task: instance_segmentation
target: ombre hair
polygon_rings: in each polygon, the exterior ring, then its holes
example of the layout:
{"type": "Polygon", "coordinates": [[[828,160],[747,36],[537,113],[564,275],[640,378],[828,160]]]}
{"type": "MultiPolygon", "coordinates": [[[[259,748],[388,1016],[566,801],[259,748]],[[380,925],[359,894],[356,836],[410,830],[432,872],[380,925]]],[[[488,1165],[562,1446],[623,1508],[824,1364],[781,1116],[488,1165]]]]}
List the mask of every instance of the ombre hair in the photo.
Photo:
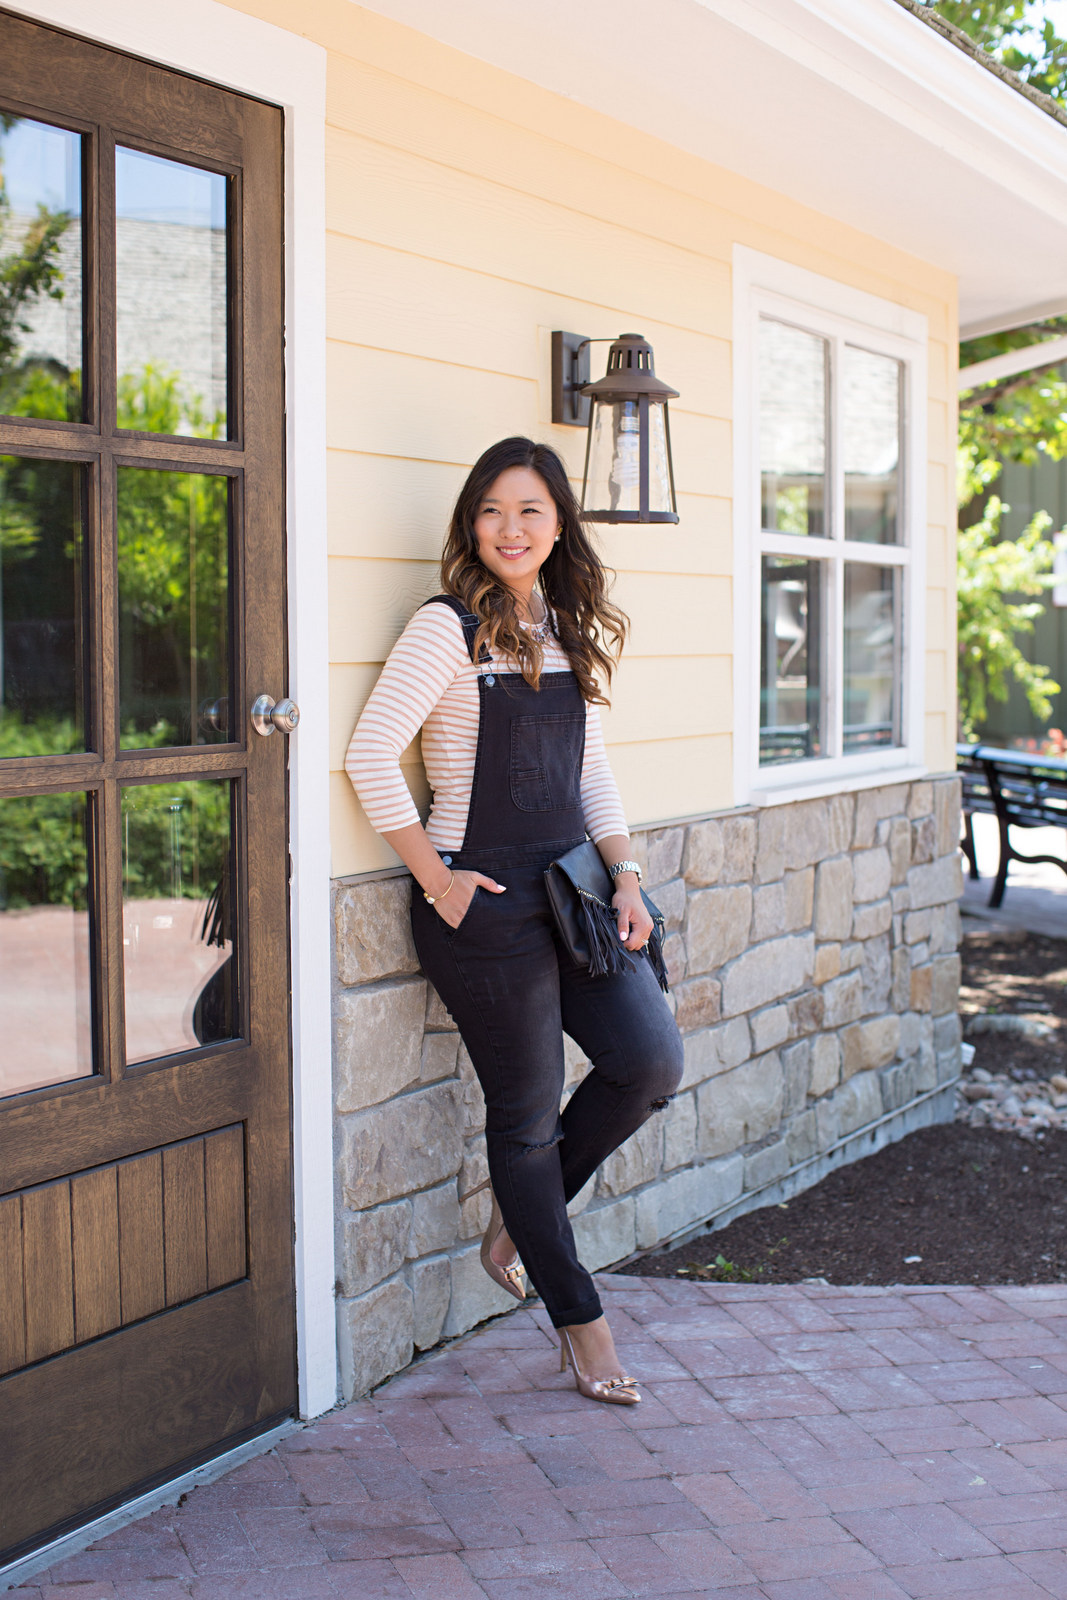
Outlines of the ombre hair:
{"type": "Polygon", "coordinates": [[[456,500],[441,560],[442,590],[460,599],[480,623],[475,642],[475,660],[483,644],[515,661],[527,683],[537,688],[543,667],[542,645],[521,627],[514,594],[480,562],[474,522],[491,487],[503,472],[516,467],[532,469],[543,481],[554,504],[561,533],[540,570],[539,580],[556,635],[570,662],[585,701],[608,704],[599,680],[609,684],[628,629],[628,617],[607,598],[608,576],[582,525],[580,508],[559,455],[550,447],[516,435],[490,446],[473,466],[456,500]]]}

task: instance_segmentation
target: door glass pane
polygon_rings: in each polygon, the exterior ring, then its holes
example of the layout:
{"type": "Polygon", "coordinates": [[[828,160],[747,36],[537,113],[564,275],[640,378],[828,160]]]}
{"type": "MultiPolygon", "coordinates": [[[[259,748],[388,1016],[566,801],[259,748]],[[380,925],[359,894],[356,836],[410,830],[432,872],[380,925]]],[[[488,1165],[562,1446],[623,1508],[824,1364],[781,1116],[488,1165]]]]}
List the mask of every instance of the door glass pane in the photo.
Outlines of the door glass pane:
{"type": "Polygon", "coordinates": [[[120,634],[120,729],[123,749],[225,742],[230,736],[229,682],[230,644],[229,479],[218,476],[128,467],[118,468],[117,527],[120,634]]]}
{"type": "Polygon", "coordinates": [[[122,796],[123,916],[126,1059],[130,1064],[193,1049],[200,1044],[234,1037],[237,1024],[237,976],[234,943],[235,876],[232,821],[234,787],[228,778],[125,787],[122,796]]]}
{"type": "Polygon", "coordinates": [[[0,758],[62,753],[85,750],[85,620],[86,580],[83,553],[85,467],[69,462],[0,455],[0,758]]]}
{"type": "Polygon", "coordinates": [[[898,743],[899,696],[898,643],[900,637],[899,614],[899,569],[858,563],[846,563],[844,570],[844,731],[843,746],[845,753],[898,743]]]}
{"type": "Polygon", "coordinates": [[[82,1077],[93,1073],[87,828],[88,810],[86,795],[68,793],[0,798],[0,1096],[82,1077]]]}
{"type": "Polygon", "coordinates": [[[825,563],[766,556],[762,563],[760,764],[771,765],[824,754],[821,619],[825,563]]]}
{"type": "Polygon", "coordinates": [[[826,530],[826,506],[828,351],[826,339],[764,317],[760,322],[760,441],[762,525],[765,530],[824,537],[826,530]]]}
{"type": "Polygon", "coordinates": [[[227,180],[222,175],[119,146],[116,152],[116,203],[118,427],[149,432],[211,438],[227,437],[227,180]]]}
{"type": "Polygon", "coordinates": [[[900,439],[901,429],[901,362],[846,345],[843,360],[843,445],[845,484],[845,524],[847,539],[891,544],[899,540],[900,439]]]}
{"type": "Polygon", "coordinates": [[[61,128],[0,112],[0,413],[65,421],[81,419],[82,319],[81,136],[61,128]]]}

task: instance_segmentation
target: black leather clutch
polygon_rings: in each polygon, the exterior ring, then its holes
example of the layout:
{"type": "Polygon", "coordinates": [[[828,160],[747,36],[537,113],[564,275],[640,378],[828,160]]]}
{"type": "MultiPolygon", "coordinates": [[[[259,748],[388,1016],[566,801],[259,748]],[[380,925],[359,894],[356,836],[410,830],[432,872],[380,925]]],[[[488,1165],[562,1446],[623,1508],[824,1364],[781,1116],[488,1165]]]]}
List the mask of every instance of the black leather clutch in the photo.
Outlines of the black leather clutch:
{"type": "MultiPolygon", "coordinates": [[[[544,873],[547,894],[561,938],[576,965],[588,968],[594,977],[635,968],[635,954],[626,949],[618,934],[617,915],[610,901],[614,892],[612,879],[594,843],[587,840],[550,864],[544,873]]],[[[664,993],[669,991],[663,953],[664,917],[643,889],[642,899],[653,920],[653,929],[641,954],[648,960],[664,993]]]]}

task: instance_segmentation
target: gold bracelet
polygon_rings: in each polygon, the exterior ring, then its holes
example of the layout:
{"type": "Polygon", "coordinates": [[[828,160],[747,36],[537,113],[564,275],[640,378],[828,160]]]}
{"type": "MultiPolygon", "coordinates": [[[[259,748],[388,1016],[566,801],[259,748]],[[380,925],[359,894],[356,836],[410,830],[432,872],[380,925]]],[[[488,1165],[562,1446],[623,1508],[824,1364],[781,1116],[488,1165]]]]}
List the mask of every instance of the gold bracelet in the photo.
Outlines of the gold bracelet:
{"type": "Polygon", "coordinates": [[[423,891],[424,898],[430,905],[434,905],[438,901],[446,897],[454,885],[455,879],[455,873],[450,871],[450,881],[446,890],[440,895],[434,896],[430,895],[427,891],[423,891]]]}

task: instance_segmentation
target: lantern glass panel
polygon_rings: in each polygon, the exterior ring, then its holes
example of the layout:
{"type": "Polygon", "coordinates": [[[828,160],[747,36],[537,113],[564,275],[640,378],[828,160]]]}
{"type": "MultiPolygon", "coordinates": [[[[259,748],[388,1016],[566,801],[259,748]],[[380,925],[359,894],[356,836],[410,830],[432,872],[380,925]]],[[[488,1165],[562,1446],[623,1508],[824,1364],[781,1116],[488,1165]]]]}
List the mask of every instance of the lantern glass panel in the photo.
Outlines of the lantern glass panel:
{"type": "MultiPolygon", "coordinates": [[[[612,403],[595,401],[586,495],[586,514],[593,517],[597,513],[640,512],[640,434],[639,403],[635,400],[623,400],[612,403]]],[[[672,512],[664,407],[663,403],[651,402],[648,407],[649,435],[649,512],[672,512]]]]}

